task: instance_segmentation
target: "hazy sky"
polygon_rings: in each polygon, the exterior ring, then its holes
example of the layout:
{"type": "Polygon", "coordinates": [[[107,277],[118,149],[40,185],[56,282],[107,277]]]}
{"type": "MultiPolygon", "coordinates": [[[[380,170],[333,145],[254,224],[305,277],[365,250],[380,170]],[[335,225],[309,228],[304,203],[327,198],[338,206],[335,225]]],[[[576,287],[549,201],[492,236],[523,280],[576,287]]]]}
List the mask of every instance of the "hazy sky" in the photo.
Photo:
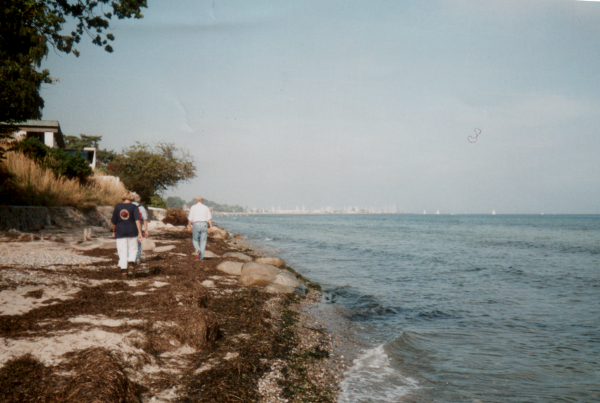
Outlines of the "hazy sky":
{"type": "Polygon", "coordinates": [[[61,82],[43,87],[44,119],[59,121],[65,134],[103,135],[102,147],[119,150],[138,141],[154,144],[164,140],[189,150],[196,160],[197,178],[165,193],[189,199],[197,195],[222,203],[256,207],[382,206],[396,204],[398,211],[465,213],[600,213],[600,3],[572,1],[475,0],[406,1],[348,0],[291,1],[151,0],[142,20],[113,21],[114,53],[109,54],[85,40],[79,58],[51,53],[43,65],[61,82]],[[473,144],[467,140],[478,128],[480,132],[473,144]]]}

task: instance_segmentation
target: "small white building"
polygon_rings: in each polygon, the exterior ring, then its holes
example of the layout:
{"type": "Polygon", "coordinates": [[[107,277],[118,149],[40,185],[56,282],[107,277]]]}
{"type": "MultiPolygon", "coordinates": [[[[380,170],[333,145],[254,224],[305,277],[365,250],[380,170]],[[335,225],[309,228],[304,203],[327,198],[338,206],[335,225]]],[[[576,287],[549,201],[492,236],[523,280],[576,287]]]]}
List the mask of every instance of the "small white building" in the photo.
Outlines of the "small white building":
{"type": "Polygon", "coordinates": [[[20,128],[13,136],[16,141],[20,141],[33,136],[50,148],[59,148],[71,154],[78,153],[88,160],[92,169],[95,169],[96,165],[96,148],[90,147],[83,148],[83,151],[65,150],[65,146],[64,137],[58,121],[44,120],[28,120],[24,122],[16,125],[20,128]]]}
{"type": "Polygon", "coordinates": [[[63,149],[65,148],[64,138],[58,121],[42,120],[28,120],[24,122],[17,124],[19,131],[15,132],[14,139],[20,141],[30,137],[35,137],[49,147],[53,148],[57,147],[63,149]]]}

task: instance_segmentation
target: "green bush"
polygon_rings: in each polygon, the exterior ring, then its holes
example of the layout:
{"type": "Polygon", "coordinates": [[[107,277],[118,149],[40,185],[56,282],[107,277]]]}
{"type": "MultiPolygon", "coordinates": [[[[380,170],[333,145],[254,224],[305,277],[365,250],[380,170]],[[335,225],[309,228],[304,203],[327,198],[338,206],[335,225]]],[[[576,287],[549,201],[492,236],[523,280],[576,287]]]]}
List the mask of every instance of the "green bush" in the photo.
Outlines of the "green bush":
{"type": "Polygon", "coordinates": [[[167,204],[166,203],[160,196],[154,195],[155,196],[151,196],[149,201],[147,204],[148,207],[164,208],[166,209],[167,208],[167,204]]]}
{"type": "Polygon", "coordinates": [[[78,154],[72,155],[58,148],[50,148],[33,136],[24,140],[13,147],[10,151],[20,151],[34,160],[43,167],[52,170],[56,177],[64,176],[70,179],[78,179],[82,182],[86,182],[93,171],[88,162],[82,155],[78,154]]]}

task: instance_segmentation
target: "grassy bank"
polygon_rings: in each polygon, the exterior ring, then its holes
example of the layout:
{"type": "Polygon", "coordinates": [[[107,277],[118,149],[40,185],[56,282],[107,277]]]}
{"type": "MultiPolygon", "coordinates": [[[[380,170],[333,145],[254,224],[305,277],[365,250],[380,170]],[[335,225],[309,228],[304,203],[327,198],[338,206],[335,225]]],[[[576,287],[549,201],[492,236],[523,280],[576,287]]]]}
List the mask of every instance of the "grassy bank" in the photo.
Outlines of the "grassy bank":
{"type": "Polygon", "coordinates": [[[8,175],[8,179],[2,186],[3,202],[18,205],[51,206],[72,206],[83,209],[101,205],[113,205],[119,202],[126,190],[122,183],[111,180],[101,179],[102,174],[98,171],[84,184],[77,179],[71,179],[61,176],[56,176],[52,171],[43,168],[34,161],[23,154],[18,152],[8,152],[4,161],[0,162],[1,167],[8,175]]]}

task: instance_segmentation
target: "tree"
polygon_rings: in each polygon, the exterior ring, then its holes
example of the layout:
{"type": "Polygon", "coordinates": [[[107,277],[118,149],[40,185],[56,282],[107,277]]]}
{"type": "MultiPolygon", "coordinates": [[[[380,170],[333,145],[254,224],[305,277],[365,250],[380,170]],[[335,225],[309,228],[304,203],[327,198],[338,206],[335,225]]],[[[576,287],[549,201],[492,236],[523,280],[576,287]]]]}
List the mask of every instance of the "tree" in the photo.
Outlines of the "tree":
{"type": "Polygon", "coordinates": [[[106,171],[107,164],[113,161],[117,154],[113,150],[99,149],[99,143],[102,139],[102,136],[89,136],[84,134],[80,134],[79,137],[70,135],[64,136],[65,144],[65,149],[81,151],[86,147],[92,147],[96,148],[96,168],[106,171]]]}
{"type": "MultiPolygon", "coordinates": [[[[204,199],[202,203],[216,212],[245,212],[244,208],[238,205],[230,206],[226,204],[220,204],[207,199],[204,199]]],[[[195,198],[190,201],[190,206],[196,204],[196,200],[195,198]]]]}
{"type": "MultiPolygon", "coordinates": [[[[112,33],[105,33],[109,26],[109,21],[114,16],[119,19],[128,18],[142,18],[141,9],[147,7],[147,0],[79,0],[75,1],[61,0],[1,0],[0,5],[0,120],[5,126],[30,119],[41,119],[44,102],[39,93],[41,83],[52,83],[50,72],[46,69],[39,71],[42,59],[47,55],[50,44],[56,51],[77,56],[80,52],[73,46],[80,42],[84,33],[91,37],[94,44],[103,47],[108,52],[114,51],[108,42],[115,39],[112,33]],[[63,34],[63,26],[68,19],[76,22],[74,30],[63,34]]],[[[5,133],[11,129],[3,128],[0,133],[5,133]]]]}
{"type": "Polygon", "coordinates": [[[186,151],[177,149],[173,143],[159,143],[153,148],[144,143],[137,142],[133,146],[123,149],[122,153],[117,155],[112,162],[108,164],[108,173],[119,176],[127,188],[139,194],[143,202],[148,203],[151,197],[160,194],[168,188],[176,185],[180,182],[188,180],[196,176],[195,172],[196,168],[193,162],[193,157],[186,151]],[[176,155],[180,152],[181,156],[176,155]]]}
{"type": "Polygon", "coordinates": [[[183,207],[186,203],[184,200],[179,197],[175,196],[176,197],[168,197],[165,199],[166,205],[169,209],[175,208],[179,208],[183,207]]]}
{"type": "Polygon", "coordinates": [[[83,148],[90,147],[98,148],[101,140],[103,136],[89,136],[84,134],[80,134],[79,138],[76,136],[64,135],[65,149],[72,150],[82,151],[83,148]]]}

